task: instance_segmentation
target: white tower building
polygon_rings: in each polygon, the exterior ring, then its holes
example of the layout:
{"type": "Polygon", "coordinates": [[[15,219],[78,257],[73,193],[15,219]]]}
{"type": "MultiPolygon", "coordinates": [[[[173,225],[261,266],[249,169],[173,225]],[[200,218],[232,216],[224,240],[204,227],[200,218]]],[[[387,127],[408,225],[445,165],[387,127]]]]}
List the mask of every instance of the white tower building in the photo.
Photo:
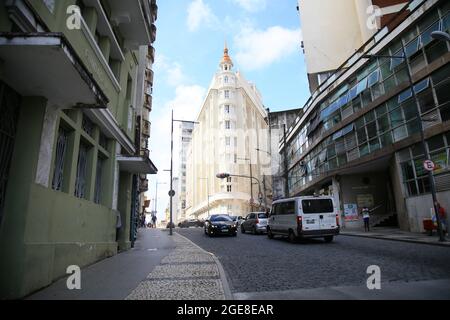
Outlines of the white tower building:
{"type": "Polygon", "coordinates": [[[220,70],[215,74],[197,119],[199,123],[194,129],[187,161],[187,217],[192,218],[205,218],[209,215],[220,214],[245,215],[249,212],[264,209],[260,204],[264,204],[264,195],[262,174],[270,175],[270,156],[257,151],[257,149],[269,150],[268,134],[267,113],[263,106],[261,96],[255,85],[250,83],[238,72],[233,71],[233,63],[225,46],[223,58],[220,63],[220,70]],[[232,177],[222,180],[218,179],[216,175],[223,172],[246,177],[232,177]]]}

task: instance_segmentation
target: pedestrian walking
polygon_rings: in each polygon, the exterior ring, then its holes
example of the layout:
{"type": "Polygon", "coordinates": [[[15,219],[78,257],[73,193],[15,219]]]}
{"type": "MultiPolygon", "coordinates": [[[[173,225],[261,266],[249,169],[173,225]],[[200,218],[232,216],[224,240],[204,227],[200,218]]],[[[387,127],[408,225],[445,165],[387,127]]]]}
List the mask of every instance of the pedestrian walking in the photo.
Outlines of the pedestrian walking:
{"type": "Polygon", "coordinates": [[[156,215],[154,215],[152,216],[153,228],[156,228],[156,222],[157,218],[156,215]]]}
{"type": "Polygon", "coordinates": [[[441,223],[442,229],[444,233],[444,235],[448,233],[448,227],[447,214],[445,208],[444,209],[438,201],[437,202],[436,200],[435,205],[438,211],[439,216],[441,223]]]}
{"type": "Polygon", "coordinates": [[[370,230],[370,212],[369,208],[365,206],[365,207],[362,208],[362,213],[364,224],[364,228],[366,232],[369,232],[370,230]]]}

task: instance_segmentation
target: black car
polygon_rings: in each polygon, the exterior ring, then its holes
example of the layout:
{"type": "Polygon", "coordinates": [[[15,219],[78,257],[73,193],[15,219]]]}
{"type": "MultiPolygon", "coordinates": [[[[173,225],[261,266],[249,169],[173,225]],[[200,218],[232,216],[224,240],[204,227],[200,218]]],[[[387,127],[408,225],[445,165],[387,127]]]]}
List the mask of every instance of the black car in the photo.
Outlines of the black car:
{"type": "Polygon", "coordinates": [[[227,215],[212,215],[209,219],[205,221],[204,231],[206,235],[212,236],[217,235],[226,235],[237,236],[237,226],[235,222],[227,215]]]}
{"type": "Polygon", "coordinates": [[[203,223],[199,220],[193,219],[189,220],[185,220],[179,223],[178,226],[181,228],[198,227],[203,227],[203,223]]]}

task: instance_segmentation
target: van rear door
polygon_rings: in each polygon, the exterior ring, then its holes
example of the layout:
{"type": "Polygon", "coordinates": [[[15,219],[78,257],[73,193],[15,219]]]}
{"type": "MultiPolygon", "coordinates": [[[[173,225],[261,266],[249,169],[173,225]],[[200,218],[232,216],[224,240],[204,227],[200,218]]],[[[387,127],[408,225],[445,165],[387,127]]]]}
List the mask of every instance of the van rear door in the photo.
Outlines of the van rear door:
{"type": "Polygon", "coordinates": [[[301,202],[301,209],[299,207],[300,212],[302,215],[302,220],[303,230],[306,231],[310,231],[319,230],[321,229],[320,222],[320,212],[317,211],[317,199],[302,199],[301,202]]]}

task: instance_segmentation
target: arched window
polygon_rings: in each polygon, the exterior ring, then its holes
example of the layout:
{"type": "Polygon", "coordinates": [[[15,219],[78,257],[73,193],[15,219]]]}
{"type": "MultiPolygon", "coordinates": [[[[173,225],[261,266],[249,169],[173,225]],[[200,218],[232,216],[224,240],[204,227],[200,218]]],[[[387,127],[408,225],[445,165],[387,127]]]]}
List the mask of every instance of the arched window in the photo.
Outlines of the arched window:
{"type": "Polygon", "coordinates": [[[229,81],[229,80],[228,76],[225,76],[224,79],[224,83],[228,83],[229,81]]]}

